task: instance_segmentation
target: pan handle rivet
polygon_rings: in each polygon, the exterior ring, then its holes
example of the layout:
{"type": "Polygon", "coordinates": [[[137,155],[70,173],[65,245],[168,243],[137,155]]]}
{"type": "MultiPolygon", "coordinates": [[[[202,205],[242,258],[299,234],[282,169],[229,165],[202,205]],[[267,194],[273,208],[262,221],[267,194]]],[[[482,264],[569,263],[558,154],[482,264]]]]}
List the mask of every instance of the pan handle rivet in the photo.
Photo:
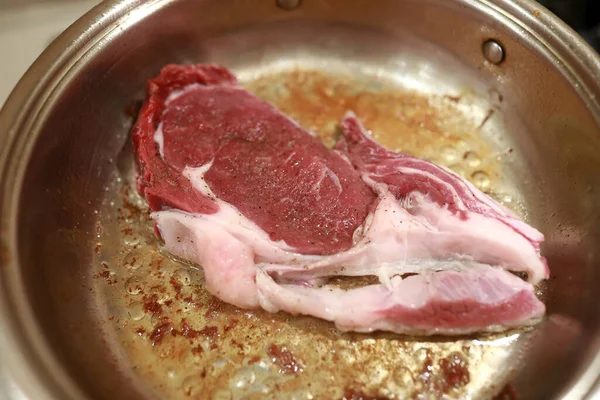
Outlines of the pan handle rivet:
{"type": "Polygon", "coordinates": [[[497,65],[504,61],[505,55],[504,49],[500,43],[493,39],[489,39],[483,43],[482,49],[484,57],[490,62],[497,65]]]}
{"type": "Polygon", "coordinates": [[[300,5],[301,1],[302,0],[277,0],[276,3],[278,7],[283,9],[286,10],[292,10],[296,8],[300,5]]]}

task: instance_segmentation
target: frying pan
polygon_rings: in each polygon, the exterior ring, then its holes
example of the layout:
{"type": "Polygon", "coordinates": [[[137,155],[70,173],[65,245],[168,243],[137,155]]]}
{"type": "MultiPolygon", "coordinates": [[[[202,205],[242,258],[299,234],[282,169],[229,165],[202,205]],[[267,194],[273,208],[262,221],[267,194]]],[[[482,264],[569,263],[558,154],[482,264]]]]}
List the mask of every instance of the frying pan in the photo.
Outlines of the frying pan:
{"type": "MultiPolygon", "coordinates": [[[[266,398],[325,399],[412,398],[509,399],[594,398],[600,370],[600,311],[597,293],[600,283],[600,59],[571,29],[534,2],[510,0],[252,0],[125,0],[103,2],[67,30],[40,57],[21,80],[0,113],[0,315],[4,397],[39,399],[245,399],[266,398]],[[310,318],[236,309],[213,298],[202,285],[202,270],[167,255],[154,235],[145,204],[132,187],[135,175],[129,132],[145,93],[145,82],[168,63],[219,63],[233,70],[247,89],[270,101],[331,145],[336,136],[340,117],[349,109],[357,113],[381,144],[447,165],[513,210],[547,236],[543,251],[551,267],[552,278],[537,291],[548,307],[545,320],[532,329],[456,338],[340,333],[330,324],[310,318]]],[[[339,280],[344,288],[361,282],[339,280]]]]}

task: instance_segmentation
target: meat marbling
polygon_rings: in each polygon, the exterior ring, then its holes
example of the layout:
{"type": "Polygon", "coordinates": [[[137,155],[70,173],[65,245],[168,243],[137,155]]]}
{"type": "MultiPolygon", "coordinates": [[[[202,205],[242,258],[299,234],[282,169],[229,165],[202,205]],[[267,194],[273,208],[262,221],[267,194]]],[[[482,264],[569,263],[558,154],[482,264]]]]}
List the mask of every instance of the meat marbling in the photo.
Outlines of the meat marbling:
{"type": "Polygon", "coordinates": [[[538,250],[544,236],[454,173],[423,160],[389,151],[374,142],[352,113],[342,120],[343,135],[333,151],[325,147],[320,141],[270,105],[237,86],[235,77],[223,67],[209,65],[189,66],[166,66],[158,77],[148,82],[148,97],[133,131],[138,171],[138,189],[148,201],[156,227],[168,251],[203,267],[207,288],[220,299],[240,307],[310,315],[334,322],[340,330],[364,331],[383,330],[414,334],[461,334],[479,331],[494,331],[538,322],[545,312],[544,305],[536,298],[533,285],[548,277],[548,269],[538,250]],[[329,276],[378,276],[381,283],[346,291],[326,284],[329,276]],[[527,272],[528,283],[509,271],[527,272]]]}

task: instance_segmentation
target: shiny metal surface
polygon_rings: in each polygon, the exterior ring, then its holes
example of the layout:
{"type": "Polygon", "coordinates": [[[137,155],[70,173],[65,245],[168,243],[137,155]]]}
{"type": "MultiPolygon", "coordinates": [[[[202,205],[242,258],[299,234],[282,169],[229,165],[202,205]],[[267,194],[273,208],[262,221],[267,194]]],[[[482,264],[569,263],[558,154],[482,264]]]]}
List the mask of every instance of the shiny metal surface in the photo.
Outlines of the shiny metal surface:
{"type": "Polygon", "coordinates": [[[504,50],[501,44],[496,41],[492,39],[488,39],[483,45],[482,49],[483,53],[487,60],[494,64],[498,65],[503,61],[505,56],[504,54],[504,50]]]}
{"type": "Polygon", "coordinates": [[[280,8],[288,10],[292,10],[300,5],[301,1],[302,0],[277,0],[277,4],[280,8]]]}
{"type": "MultiPolygon", "coordinates": [[[[9,370],[11,380],[31,399],[129,399],[156,398],[162,392],[142,370],[135,367],[138,360],[125,348],[109,315],[121,312],[103,293],[96,277],[100,268],[95,250],[100,236],[107,243],[119,243],[118,223],[106,223],[117,178],[127,179],[118,161],[132,123],[131,110],[144,95],[145,82],[167,63],[219,62],[233,69],[250,86],[266,81],[286,70],[318,70],[374,86],[383,91],[414,91],[428,99],[421,107],[435,106],[432,98],[448,98],[456,109],[476,122],[476,131],[498,163],[494,180],[503,183],[522,214],[548,236],[544,251],[554,274],[543,290],[549,317],[534,331],[514,333],[518,350],[500,368],[505,376],[489,390],[498,391],[509,381],[524,399],[589,398],[600,374],[600,311],[596,293],[600,285],[600,103],[600,59],[577,35],[533,2],[501,0],[383,0],[379,1],[305,0],[294,10],[281,10],[274,0],[249,2],[238,0],[107,1],[85,16],[54,42],[25,75],[0,113],[0,285],[1,361],[9,370]],[[485,60],[481,45],[491,37],[502,43],[506,56],[499,66],[485,60]]],[[[395,342],[419,344],[414,338],[395,338],[395,342]]],[[[284,327],[294,325],[281,316],[284,327]]],[[[485,398],[480,391],[471,397],[485,398]]],[[[427,119],[421,132],[427,133],[427,119]]]]}

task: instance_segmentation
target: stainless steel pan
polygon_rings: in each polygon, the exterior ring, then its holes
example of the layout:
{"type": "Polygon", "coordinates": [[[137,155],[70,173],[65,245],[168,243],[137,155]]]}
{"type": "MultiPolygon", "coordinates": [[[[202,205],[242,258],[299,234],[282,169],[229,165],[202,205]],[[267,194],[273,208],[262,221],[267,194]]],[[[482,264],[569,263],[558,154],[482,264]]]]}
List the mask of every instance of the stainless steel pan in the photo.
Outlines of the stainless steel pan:
{"type": "Polygon", "coordinates": [[[107,1],[87,14],[52,44],[25,75],[0,113],[0,292],[1,360],[7,372],[4,390],[17,387],[31,399],[254,398],[338,399],[381,398],[464,398],[579,399],[594,396],[600,371],[600,309],[597,293],[600,288],[600,59],[582,40],[547,11],[531,1],[501,0],[313,0],[295,1],[255,0],[107,1]],[[536,329],[473,337],[424,339],[386,334],[364,335],[338,333],[330,324],[312,319],[237,310],[212,298],[202,286],[202,271],[170,258],[155,239],[145,206],[132,187],[134,173],[128,135],[147,82],[167,63],[219,62],[235,71],[246,88],[271,101],[331,144],[340,115],[352,108],[382,144],[447,165],[514,210],[546,234],[545,252],[553,277],[539,290],[548,307],[548,316],[536,329]]]}

